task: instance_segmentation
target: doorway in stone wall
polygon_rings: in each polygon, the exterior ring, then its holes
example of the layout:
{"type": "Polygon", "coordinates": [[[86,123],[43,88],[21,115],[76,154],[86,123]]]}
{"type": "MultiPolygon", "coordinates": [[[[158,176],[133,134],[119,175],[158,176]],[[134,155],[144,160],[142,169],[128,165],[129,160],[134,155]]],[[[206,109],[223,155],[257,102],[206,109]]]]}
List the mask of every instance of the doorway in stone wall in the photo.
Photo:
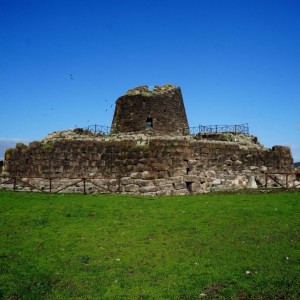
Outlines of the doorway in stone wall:
{"type": "Polygon", "coordinates": [[[192,194],[192,182],[184,182],[186,183],[186,187],[190,194],[191,192],[192,194]]]}

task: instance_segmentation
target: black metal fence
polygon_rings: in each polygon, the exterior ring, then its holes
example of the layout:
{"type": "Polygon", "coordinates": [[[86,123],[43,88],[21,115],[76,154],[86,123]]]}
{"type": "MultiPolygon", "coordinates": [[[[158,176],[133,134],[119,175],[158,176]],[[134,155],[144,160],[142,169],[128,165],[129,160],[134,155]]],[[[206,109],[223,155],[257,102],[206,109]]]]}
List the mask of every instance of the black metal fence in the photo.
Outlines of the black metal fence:
{"type": "Polygon", "coordinates": [[[248,123],[244,123],[246,124],[232,125],[201,125],[193,127],[190,127],[190,134],[195,135],[195,134],[214,133],[224,133],[243,134],[249,134],[249,128],[248,123]]]}
{"type": "MultiPolygon", "coordinates": [[[[200,125],[192,127],[189,128],[190,134],[194,135],[198,134],[211,133],[227,133],[225,132],[236,134],[249,134],[249,127],[248,123],[243,123],[245,124],[233,125],[200,125]]],[[[111,127],[107,126],[105,126],[94,124],[96,125],[90,125],[84,129],[88,130],[94,133],[102,133],[108,135],[111,131],[111,127]]]]}
{"type": "Polygon", "coordinates": [[[87,127],[83,129],[88,130],[94,133],[102,133],[107,135],[110,134],[111,130],[111,127],[107,126],[99,125],[94,124],[96,125],[90,125],[87,127]]]}

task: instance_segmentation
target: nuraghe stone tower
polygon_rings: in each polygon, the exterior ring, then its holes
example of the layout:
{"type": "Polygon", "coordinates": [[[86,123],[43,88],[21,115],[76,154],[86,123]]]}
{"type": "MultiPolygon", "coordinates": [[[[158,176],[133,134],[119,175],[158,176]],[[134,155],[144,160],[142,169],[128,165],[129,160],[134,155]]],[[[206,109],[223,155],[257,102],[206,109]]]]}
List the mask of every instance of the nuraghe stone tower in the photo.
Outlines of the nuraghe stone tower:
{"type": "MultiPolygon", "coordinates": [[[[2,180],[2,188],[22,189],[57,192],[118,193],[153,195],[174,195],[197,194],[221,190],[231,190],[247,188],[257,188],[265,184],[266,180],[264,172],[275,172],[280,173],[292,171],[293,161],[289,147],[275,146],[271,149],[264,148],[255,137],[247,134],[234,134],[229,132],[216,135],[189,134],[188,124],[180,88],[169,85],[157,86],[151,91],[145,86],[130,90],[117,100],[111,134],[95,134],[86,130],[78,129],[55,132],[47,136],[42,140],[31,143],[27,146],[18,143],[15,148],[6,150],[2,175],[7,177],[2,180]]],[[[291,185],[295,179],[289,177],[291,185]]],[[[277,182],[282,178],[278,175],[277,182]]]]}
{"type": "Polygon", "coordinates": [[[148,86],[144,86],[129,90],[126,94],[118,99],[116,103],[116,107],[112,124],[112,133],[143,132],[145,133],[148,130],[152,130],[154,134],[185,135],[189,134],[189,128],[184,105],[180,88],[169,85],[163,86],[155,86],[153,91],[149,91],[148,86]]]}

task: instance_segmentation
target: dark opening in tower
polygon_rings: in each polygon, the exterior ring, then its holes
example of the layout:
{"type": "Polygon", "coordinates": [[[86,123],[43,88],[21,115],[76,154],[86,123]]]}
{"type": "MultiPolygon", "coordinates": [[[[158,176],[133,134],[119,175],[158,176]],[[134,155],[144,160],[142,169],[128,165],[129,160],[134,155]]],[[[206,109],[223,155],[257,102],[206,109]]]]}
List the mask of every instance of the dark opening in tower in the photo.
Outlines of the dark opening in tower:
{"type": "Polygon", "coordinates": [[[153,128],[153,118],[149,117],[147,117],[146,122],[146,128],[149,129],[153,128]]]}
{"type": "Polygon", "coordinates": [[[186,186],[188,191],[190,192],[188,193],[192,193],[193,189],[192,191],[192,182],[186,182],[186,186]]]}

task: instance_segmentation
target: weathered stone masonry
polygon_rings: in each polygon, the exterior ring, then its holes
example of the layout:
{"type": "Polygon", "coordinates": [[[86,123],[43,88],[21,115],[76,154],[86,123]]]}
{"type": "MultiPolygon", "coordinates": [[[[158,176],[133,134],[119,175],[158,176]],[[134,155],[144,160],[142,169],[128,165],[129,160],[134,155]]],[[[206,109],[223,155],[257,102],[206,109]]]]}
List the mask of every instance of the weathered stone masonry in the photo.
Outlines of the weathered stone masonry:
{"type": "Polygon", "coordinates": [[[27,146],[18,143],[15,148],[6,151],[2,175],[28,183],[27,190],[37,187],[41,190],[71,192],[82,192],[83,188],[89,192],[142,194],[153,195],[182,195],[192,193],[196,194],[219,190],[229,190],[245,188],[256,188],[263,184],[265,178],[261,171],[276,172],[291,171],[293,162],[289,147],[278,146],[268,149],[259,144],[256,138],[249,135],[233,136],[229,133],[218,137],[226,141],[215,140],[218,135],[189,135],[188,124],[180,88],[167,85],[161,87],[154,87],[154,91],[149,91],[147,87],[140,87],[129,91],[117,100],[112,126],[112,134],[108,136],[95,134],[81,130],[73,130],[61,132],[54,132],[41,141],[31,143],[27,146]],[[84,184],[80,179],[84,178],[84,184]]]}
{"type": "Polygon", "coordinates": [[[169,85],[166,85],[161,87],[157,86],[154,87],[153,91],[149,91],[147,85],[130,90],[116,101],[116,107],[112,124],[112,133],[117,133],[121,132],[125,133],[132,132],[148,132],[146,130],[151,128],[156,134],[181,135],[185,135],[189,133],[189,129],[183,100],[180,88],[169,85]],[[148,128],[146,126],[147,118],[150,123],[148,128]]]}
{"type": "MultiPolygon", "coordinates": [[[[169,141],[150,139],[147,143],[133,140],[115,141],[58,141],[46,146],[38,142],[34,142],[27,147],[21,146],[6,152],[5,173],[23,178],[43,177],[48,178],[60,178],[64,179],[62,183],[66,183],[66,177],[71,183],[74,178],[94,178],[94,182],[101,186],[100,192],[115,192],[140,194],[169,195],[196,193],[201,193],[216,190],[224,190],[250,187],[249,184],[253,183],[253,179],[258,183],[264,180],[260,169],[278,170],[289,169],[291,165],[291,157],[289,149],[285,147],[277,146],[272,150],[244,149],[237,144],[226,142],[214,142],[194,140],[173,140],[169,141]]],[[[47,187],[47,180],[40,180],[40,185],[47,187]]],[[[33,183],[38,179],[31,179],[28,183],[33,183]]],[[[90,185],[91,192],[95,190],[90,185]]]]}

